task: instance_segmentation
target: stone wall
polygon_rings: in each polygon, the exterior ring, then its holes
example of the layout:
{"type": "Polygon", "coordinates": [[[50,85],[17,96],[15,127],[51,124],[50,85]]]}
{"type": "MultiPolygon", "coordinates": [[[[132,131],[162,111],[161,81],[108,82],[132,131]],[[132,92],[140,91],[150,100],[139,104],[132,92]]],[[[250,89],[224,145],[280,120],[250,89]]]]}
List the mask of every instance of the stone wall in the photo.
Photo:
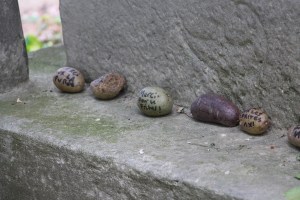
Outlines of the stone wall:
{"type": "Polygon", "coordinates": [[[7,91],[21,83],[28,80],[28,65],[27,54],[25,45],[25,41],[23,37],[23,34],[20,17],[18,2],[17,0],[2,0],[0,3],[0,66],[0,93],[7,91]]]}
{"type": "Polygon", "coordinates": [[[263,106],[272,118],[276,128],[285,128],[294,123],[300,122],[299,98],[300,92],[300,83],[299,79],[300,59],[299,47],[300,41],[300,0],[268,0],[264,1],[254,0],[205,0],[201,1],[193,0],[168,0],[164,1],[154,0],[145,1],[139,0],[89,0],[85,1],[75,0],[61,0],[60,5],[65,45],[68,65],[77,68],[83,72],[88,82],[109,71],[119,71],[127,77],[129,87],[127,91],[136,93],[145,86],[156,85],[163,87],[171,91],[178,104],[189,105],[199,95],[209,91],[217,92],[226,96],[232,100],[243,110],[253,106],[263,106]]]}

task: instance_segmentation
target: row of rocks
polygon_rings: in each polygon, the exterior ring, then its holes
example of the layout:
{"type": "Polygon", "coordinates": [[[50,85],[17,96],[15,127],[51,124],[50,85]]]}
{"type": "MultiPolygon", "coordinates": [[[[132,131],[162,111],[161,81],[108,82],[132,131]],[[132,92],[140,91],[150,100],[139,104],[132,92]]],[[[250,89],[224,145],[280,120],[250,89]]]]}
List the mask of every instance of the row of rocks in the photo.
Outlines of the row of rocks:
{"type": "MultiPolygon", "coordinates": [[[[267,131],[271,124],[268,114],[261,108],[251,108],[241,113],[238,107],[234,103],[222,96],[211,93],[199,96],[191,105],[191,113],[193,118],[198,121],[216,123],[231,127],[239,124],[241,129],[249,134],[258,135],[262,134],[267,131]]],[[[173,104],[173,99],[170,93],[159,87],[147,87],[142,89],[139,93],[137,105],[142,113],[148,116],[153,117],[163,116],[172,112],[173,104]]],[[[107,100],[115,98],[126,86],[126,80],[124,76],[115,72],[108,73],[96,79],[90,83],[90,88],[94,96],[98,99],[107,100]]],[[[84,89],[85,83],[85,79],[81,72],[76,69],[69,67],[59,68],[53,78],[53,82],[60,91],[72,93],[80,92],[84,89]]],[[[296,146],[300,146],[300,129],[299,125],[289,129],[288,138],[291,143],[296,146]]]]}
{"type": "MultiPolygon", "coordinates": [[[[90,87],[93,94],[96,98],[104,100],[113,99],[123,90],[126,85],[126,80],[124,76],[115,72],[111,72],[113,73],[108,73],[98,78],[91,82],[90,87]]],[[[81,92],[84,88],[85,84],[85,79],[81,72],[76,69],[69,67],[63,67],[58,69],[56,73],[53,78],[53,82],[57,88],[64,92],[73,93],[81,92]]]]}

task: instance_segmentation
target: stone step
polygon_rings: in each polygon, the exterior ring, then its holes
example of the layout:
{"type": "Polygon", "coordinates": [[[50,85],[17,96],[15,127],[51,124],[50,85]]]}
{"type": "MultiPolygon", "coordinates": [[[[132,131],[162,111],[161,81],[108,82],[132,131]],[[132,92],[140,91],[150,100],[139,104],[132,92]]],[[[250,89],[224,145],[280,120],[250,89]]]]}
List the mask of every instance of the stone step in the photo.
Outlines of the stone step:
{"type": "Polygon", "coordinates": [[[0,95],[0,199],[130,199],[196,199],[215,200],[238,199],[249,200],[284,199],[284,193],[300,183],[294,177],[299,171],[298,150],[290,146],[287,142],[286,132],[272,129],[263,136],[255,137],[245,134],[237,127],[229,128],[212,124],[196,122],[183,114],[177,113],[175,105],[171,115],[158,118],[145,117],[139,111],[136,105],[137,100],[136,93],[124,93],[112,101],[101,101],[92,97],[87,84],[84,92],[76,94],[60,93],[52,83],[52,77],[57,69],[64,65],[66,61],[63,46],[41,50],[30,55],[29,65],[30,71],[30,81],[10,92],[0,95]]]}

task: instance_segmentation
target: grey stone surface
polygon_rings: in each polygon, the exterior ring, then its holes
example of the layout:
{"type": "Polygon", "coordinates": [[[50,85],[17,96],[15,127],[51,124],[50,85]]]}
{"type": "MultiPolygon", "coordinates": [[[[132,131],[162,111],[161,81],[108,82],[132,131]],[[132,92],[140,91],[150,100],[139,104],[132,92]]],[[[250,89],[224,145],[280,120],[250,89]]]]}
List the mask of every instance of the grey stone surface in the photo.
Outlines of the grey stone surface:
{"type": "Polygon", "coordinates": [[[198,96],[208,91],[213,91],[224,95],[232,100],[243,110],[255,106],[261,106],[271,115],[275,128],[285,128],[300,121],[299,99],[300,89],[299,71],[300,67],[300,0],[268,0],[264,1],[256,0],[206,0],[202,1],[192,0],[169,0],[163,1],[155,0],[145,1],[127,0],[90,0],[86,1],[74,0],[61,0],[60,5],[65,45],[68,65],[75,67],[83,71],[89,82],[106,72],[114,70],[121,72],[127,77],[130,91],[135,93],[145,86],[157,85],[170,90],[178,103],[188,105],[198,96]]]}
{"type": "Polygon", "coordinates": [[[52,77],[57,69],[65,64],[65,56],[61,47],[42,50],[30,56],[30,82],[0,96],[0,199],[64,199],[188,199],[223,200],[232,199],[255,200],[283,200],[285,192],[300,184],[294,177],[299,171],[298,151],[287,143],[286,131],[272,130],[263,136],[253,137],[242,132],[237,127],[229,128],[216,125],[196,122],[183,114],[175,113],[176,106],[171,115],[159,118],[144,117],[137,108],[137,96],[127,93],[111,101],[101,101],[94,98],[87,88],[83,93],[69,94],[59,92],[52,83],[52,77]],[[23,102],[17,103],[17,98],[23,102]]]}
{"type": "Polygon", "coordinates": [[[19,84],[24,82],[28,80],[28,61],[27,54],[25,45],[25,41],[23,37],[23,33],[21,23],[19,9],[17,0],[1,0],[0,3],[0,66],[0,93],[7,91],[11,89],[19,84]]]}

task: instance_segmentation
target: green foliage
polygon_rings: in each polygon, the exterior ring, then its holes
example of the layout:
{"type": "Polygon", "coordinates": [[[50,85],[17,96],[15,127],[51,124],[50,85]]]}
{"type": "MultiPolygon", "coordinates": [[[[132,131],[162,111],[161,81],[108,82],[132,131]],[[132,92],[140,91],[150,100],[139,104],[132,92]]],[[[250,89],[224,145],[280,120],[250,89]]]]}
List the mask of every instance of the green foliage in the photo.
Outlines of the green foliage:
{"type": "Polygon", "coordinates": [[[37,36],[32,35],[28,35],[25,37],[26,47],[27,52],[30,52],[35,51],[43,47],[43,43],[39,40],[37,36]]]}
{"type": "Polygon", "coordinates": [[[59,16],[44,15],[36,16],[32,15],[34,16],[28,16],[27,18],[23,19],[25,24],[29,24],[34,27],[28,33],[24,32],[25,36],[26,48],[28,52],[35,51],[42,48],[50,47],[54,45],[61,44],[62,42],[61,25],[61,21],[59,16]]]}

